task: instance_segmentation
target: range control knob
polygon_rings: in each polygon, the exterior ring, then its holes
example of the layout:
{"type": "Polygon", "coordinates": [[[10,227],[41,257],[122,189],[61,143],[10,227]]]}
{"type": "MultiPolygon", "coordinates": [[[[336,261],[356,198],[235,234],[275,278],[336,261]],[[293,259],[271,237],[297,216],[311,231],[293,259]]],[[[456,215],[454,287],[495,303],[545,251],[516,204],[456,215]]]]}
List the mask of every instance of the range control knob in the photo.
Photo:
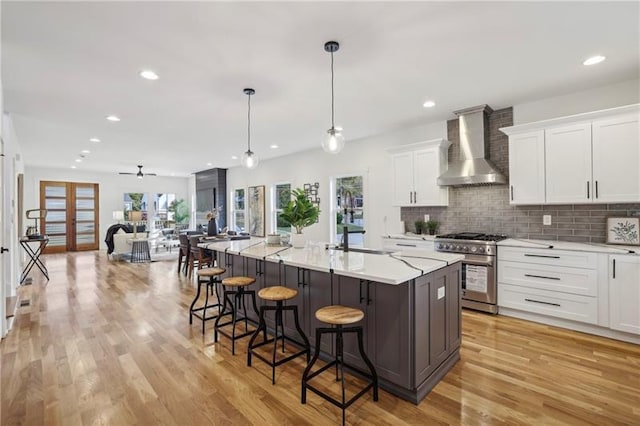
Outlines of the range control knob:
{"type": "Polygon", "coordinates": [[[467,246],[463,246],[462,249],[464,251],[469,251],[469,248],[467,246]]]}
{"type": "Polygon", "coordinates": [[[478,248],[474,246],[471,248],[471,252],[474,253],[478,250],[478,248]]]}
{"type": "Polygon", "coordinates": [[[479,247],[478,250],[479,253],[482,253],[486,250],[482,247],[479,247]]]}
{"type": "Polygon", "coordinates": [[[445,247],[445,249],[448,249],[446,250],[450,249],[450,245],[448,244],[446,244],[445,247]]]}
{"type": "Polygon", "coordinates": [[[460,249],[461,251],[461,246],[459,245],[458,245],[454,248],[459,251],[460,249]]]}

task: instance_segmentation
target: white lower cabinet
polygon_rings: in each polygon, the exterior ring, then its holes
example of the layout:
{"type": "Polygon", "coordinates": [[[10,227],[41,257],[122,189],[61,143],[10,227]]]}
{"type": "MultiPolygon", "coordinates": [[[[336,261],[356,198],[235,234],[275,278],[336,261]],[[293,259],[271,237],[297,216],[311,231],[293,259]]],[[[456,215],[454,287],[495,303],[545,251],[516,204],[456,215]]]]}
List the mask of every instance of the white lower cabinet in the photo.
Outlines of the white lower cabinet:
{"type": "Polygon", "coordinates": [[[413,250],[434,251],[435,249],[433,240],[409,239],[400,238],[382,238],[382,248],[386,250],[396,250],[398,251],[413,250]]]}
{"type": "Polygon", "coordinates": [[[640,334],[640,256],[622,255],[609,255],[609,300],[610,328],[617,330],[636,334],[640,334]]]}
{"type": "Polygon", "coordinates": [[[531,248],[498,246],[498,304],[500,313],[588,332],[638,343],[638,338],[630,335],[640,335],[640,256],[636,254],[608,254],[605,250],[601,253],[591,251],[567,250],[551,248],[531,248]]]}
{"type": "Polygon", "coordinates": [[[530,249],[507,247],[498,249],[498,302],[499,306],[592,324],[598,324],[598,276],[596,268],[597,254],[538,248],[530,249]]]}

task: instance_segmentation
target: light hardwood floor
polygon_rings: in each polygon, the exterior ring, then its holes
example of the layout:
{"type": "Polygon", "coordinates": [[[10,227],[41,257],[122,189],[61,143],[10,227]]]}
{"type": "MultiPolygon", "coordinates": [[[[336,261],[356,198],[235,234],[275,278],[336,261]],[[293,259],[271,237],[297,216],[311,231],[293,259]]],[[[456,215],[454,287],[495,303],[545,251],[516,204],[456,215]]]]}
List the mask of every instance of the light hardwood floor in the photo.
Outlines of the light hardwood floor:
{"type": "MultiPolygon", "coordinates": [[[[44,256],[52,280],[47,284],[36,273],[33,286],[21,288],[32,305],[19,308],[14,328],[1,345],[1,424],[68,425],[157,425],[257,424],[327,425],[340,423],[340,410],[310,393],[307,405],[300,405],[300,377],[305,363],[302,357],[277,369],[275,386],[271,385],[269,367],[256,359],[251,368],[246,366],[246,339],[238,345],[236,357],[230,354],[228,339],[214,345],[211,321],[203,338],[199,321],[188,324],[188,308],[194,293],[191,282],[176,273],[176,262],[156,262],[148,265],[109,261],[103,251],[44,256]]],[[[461,360],[418,407],[382,391],[376,404],[368,394],[347,410],[348,424],[467,424],[597,424],[640,424],[640,346],[503,317],[464,311],[461,360]]]]}

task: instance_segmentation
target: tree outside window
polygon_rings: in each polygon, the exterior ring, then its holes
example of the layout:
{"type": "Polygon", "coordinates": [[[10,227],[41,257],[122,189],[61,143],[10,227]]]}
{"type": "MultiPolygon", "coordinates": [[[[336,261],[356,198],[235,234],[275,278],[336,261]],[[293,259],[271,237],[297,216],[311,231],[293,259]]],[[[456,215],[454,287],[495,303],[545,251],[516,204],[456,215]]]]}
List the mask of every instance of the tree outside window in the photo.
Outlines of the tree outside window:
{"type": "Polygon", "coordinates": [[[281,184],[277,184],[273,186],[272,220],[272,224],[275,224],[274,232],[280,234],[287,234],[291,232],[291,227],[286,224],[280,216],[284,207],[289,201],[291,198],[291,183],[283,183],[281,184]]]}

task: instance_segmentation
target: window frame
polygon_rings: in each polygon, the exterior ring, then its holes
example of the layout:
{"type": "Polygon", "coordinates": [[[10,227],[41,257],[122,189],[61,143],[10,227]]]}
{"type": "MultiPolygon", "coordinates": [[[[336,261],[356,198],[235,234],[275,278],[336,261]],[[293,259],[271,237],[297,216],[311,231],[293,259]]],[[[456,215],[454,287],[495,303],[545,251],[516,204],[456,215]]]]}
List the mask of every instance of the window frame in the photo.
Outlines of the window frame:
{"type": "Polygon", "coordinates": [[[277,226],[277,218],[278,214],[282,212],[282,208],[277,208],[277,186],[289,185],[289,191],[293,190],[292,189],[292,183],[288,181],[284,181],[282,182],[277,182],[272,184],[270,190],[270,198],[271,202],[270,209],[270,219],[271,233],[275,234],[278,233],[291,234],[290,228],[288,231],[280,231],[277,226]]]}
{"type": "MultiPolygon", "coordinates": [[[[362,219],[363,223],[363,227],[365,230],[368,223],[368,210],[367,206],[369,205],[368,176],[368,171],[364,171],[340,174],[330,177],[329,188],[329,201],[330,205],[329,214],[330,218],[329,235],[329,240],[330,244],[339,244],[337,221],[337,214],[340,210],[337,206],[337,199],[336,194],[337,184],[337,180],[343,178],[361,176],[362,178],[362,209],[363,215],[362,219]]],[[[368,245],[369,237],[366,232],[363,236],[363,243],[365,247],[368,245]]]]}

